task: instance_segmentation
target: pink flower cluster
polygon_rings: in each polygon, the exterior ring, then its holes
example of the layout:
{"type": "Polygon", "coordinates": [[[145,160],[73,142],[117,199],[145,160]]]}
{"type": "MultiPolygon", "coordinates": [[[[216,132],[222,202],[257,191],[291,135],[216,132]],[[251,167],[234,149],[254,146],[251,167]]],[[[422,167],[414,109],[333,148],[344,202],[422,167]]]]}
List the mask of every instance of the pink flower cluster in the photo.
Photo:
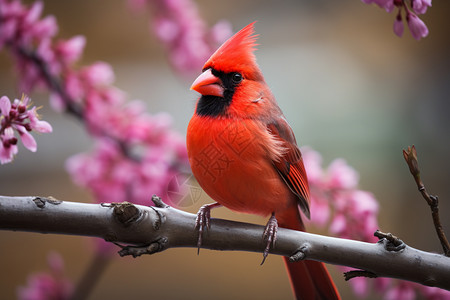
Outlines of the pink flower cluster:
{"type": "Polygon", "coordinates": [[[412,35],[417,41],[427,36],[429,32],[427,27],[425,24],[417,15],[426,13],[428,7],[431,7],[431,0],[411,0],[409,1],[411,9],[407,7],[407,0],[362,0],[363,3],[369,4],[374,3],[383,8],[388,12],[392,12],[396,6],[398,7],[398,11],[393,27],[394,32],[397,36],[401,37],[404,31],[403,18],[403,11],[404,11],[407,24],[412,35]]]}
{"type": "MultiPolygon", "coordinates": [[[[377,219],[379,207],[378,203],[373,194],[358,189],[359,174],[342,159],[337,159],[332,162],[325,171],[322,167],[322,158],[319,153],[307,147],[302,147],[303,156],[305,167],[307,171],[311,197],[311,216],[310,223],[320,228],[326,228],[333,234],[341,238],[354,239],[369,242],[376,242],[377,238],[373,235],[378,228],[378,223],[377,219]]],[[[369,282],[367,278],[358,277],[350,281],[354,291],[359,296],[363,296],[367,295],[369,288],[369,282]]],[[[386,279],[385,278],[375,279],[375,283],[378,287],[385,286],[386,279]]],[[[350,271],[349,267],[342,267],[342,271],[350,271]]]]}
{"type": "Polygon", "coordinates": [[[16,67],[20,80],[20,89],[28,93],[36,86],[45,87],[54,84],[50,82],[48,77],[52,75],[57,76],[71,63],[77,59],[81,53],[82,45],[75,45],[82,43],[82,38],[66,41],[58,41],[54,46],[51,39],[59,32],[55,17],[50,16],[40,19],[43,8],[43,4],[40,0],[35,2],[29,7],[25,6],[19,1],[14,1],[0,0],[0,50],[6,46],[11,49],[11,52],[17,62],[16,67]]]}
{"type": "Polygon", "coordinates": [[[404,281],[397,280],[397,284],[386,291],[384,297],[385,300],[396,300],[398,299],[413,300],[417,298],[417,295],[421,295],[424,299],[441,300],[446,300],[450,299],[450,291],[442,289],[420,285],[420,284],[404,281]]]}
{"type": "Polygon", "coordinates": [[[37,112],[37,108],[34,106],[30,108],[31,104],[28,97],[23,96],[21,100],[15,99],[12,104],[8,97],[4,96],[0,98],[0,164],[10,163],[18,152],[17,144],[18,140],[15,135],[15,131],[18,133],[23,144],[27,149],[33,152],[37,151],[37,145],[35,139],[30,133],[32,130],[43,133],[47,133],[52,131],[51,125],[47,122],[39,119],[37,112]]]}
{"type": "Polygon", "coordinates": [[[322,159],[319,153],[307,147],[303,147],[302,152],[311,192],[311,223],[319,227],[328,227],[330,232],[342,238],[355,239],[370,242],[374,242],[378,239],[373,235],[378,228],[378,223],[377,219],[379,207],[376,198],[369,192],[358,189],[359,174],[342,159],[337,159],[332,162],[325,171],[322,167],[322,159]]]}
{"type": "MultiPolygon", "coordinates": [[[[373,234],[379,227],[377,219],[379,210],[378,203],[373,194],[358,189],[359,174],[342,159],[333,160],[325,171],[322,166],[322,158],[319,153],[307,147],[303,147],[302,150],[305,167],[307,171],[311,195],[311,217],[310,224],[322,228],[326,228],[335,235],[342,238],[353,239],[368,242],[377,242],[378,240],[373,234]]],[[[427,299],[450,299],[450,291],[420,285],[415,283],[385,278],[370,279],[362,277],[352,278],[350,282],[356,295],[363,297],[367,296],[372,282],[372,289],[383,295],[386,300],[400,299],[413,300],[417,295],[421,295],[427,299]]],[[[342,271],[351,271],[349,267],[342,267],[342,271]]]]}
{"type": "Polygon", "coordinates": [[[12,53],[15,60],[22,88],[30,90],[36,87],[46,87],[50,93],[50,103],[55,110],[69,112],[84,122],[89,133],[93,136],[96,146],[92,152],[76,155],[67,162],[67,167],[76,182],[94,193],[97,202],[117,202],[126,201],[142,203],[149,203],[150,196],[156,193],[163,195],[172,177],[182,169],[188,169],[188,165],[184,139],[177,133],[171,129],[171,118],[166,114],[151,115],[145,112],[145,106],[139,101],[128,102],[124,93],[112,85],[114,81],[114,72],[107,63],[99,62],[77,69],[73,65],[81,56],[86,42],[84,37],[77,36],[67,40],[52,41],[54,36],[58,30],[55,18],[51,17],[40,19],[43,6],[42,2],[36,2],[29,7],[23,6],[19,0],[0,0],[0,48],[5,47],[12,53]]]}
{"type": "Polygon", "coordinates": [[[195,3],[190,0],[129,0],[132,7],[136,11],[144,9],[146,5],[151,5],[155,7],[155,15],[151,23],[151,27],[154,31],[157,37],[164,45],[168,51],[169,60],[174,68],[181,73],[185,75],[191,75],[201,69],[202,65],[221,43],[222,44],[232,33],[231,25],[225,21],[221,21],[208,30],[206,24],[199,16],[198,8],[195,3]]]}
{"type": "MultiPolygon", "coordinates": [[[[164,195],[171,179],[177,173],[179,168],[187,168],[187,157],[184,139],[181,135],[171,129],[172,121],[170,115],[164,113],[150,115],[145,112],[145,105],[139,101],[126,101],[124,93],[114,87],[110,86],[114,79],[114,74],[110,66],[105,63],[99,62],[76,71],[72,70],[68,72],[63,83],[66,91],[71,99],[84,100],[84,120],[90,133],[95,137],[95,147],[92,152],[76,155],[67,161],[66,167],[76,183],[90,190],[98,202],[118,202],[127,201],[142,204],[148,204],[152,194],[164,195]]],[[[55,103],[64,103],[58,99],[55,103]]]]}
{"type": "Polygon", "coordinates": [[[48,264],[50,271],[49,273],[42,272],[30,275],[28,279],[27,285],[18,288],[18,300],[62,300],[69,299],[72,293],[73,287],[71,282],[64,276],[64,263],[61,256],[55,252],[49,254],[48,259],[48,264]]]}
{"type": "MultiPolygon", "coordinates": [[[[152,138],[159,141],[144,148],[136,148],[135,153],[140,159],[131,159],[126,156],[118,144],[106,138],[96,140],[95,149],[90,153],[84,153],[73,156],[66,162],[66,167],[76,183],[87,188],[94,194],[96,201],[101,202],[121,202],[126,201],[149,206],[151,195],[155,194],[160,195],[167,200],[166,194],[169,183],[174,176],[179,173],[178,168],[174,163],[186,155],[183,140],[179,135],[175,135],[159,123],[157,130],[155,126],[152,131],[152,138]],[[179,145],[175,149],[173,145],[179,145]]],[[[166,115],[158,115],[151,121],[158,123],[158,119],[168,118],[166,115]]]]}

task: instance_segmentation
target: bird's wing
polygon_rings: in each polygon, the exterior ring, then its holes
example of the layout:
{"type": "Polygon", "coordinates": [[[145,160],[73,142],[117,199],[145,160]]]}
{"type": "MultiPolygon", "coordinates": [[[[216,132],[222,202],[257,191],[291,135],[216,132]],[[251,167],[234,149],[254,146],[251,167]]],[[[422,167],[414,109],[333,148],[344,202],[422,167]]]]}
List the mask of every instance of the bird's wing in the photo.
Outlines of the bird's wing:
{"type": "Polygon", "coordinates": [[[310,218],[309,201],[309,189],[306,172],[304,166],[301,152],[297,145],[292,129],[284,118],[285,117],[282,117],[270,122],[267,127],[271,134],[278,140],[282,141],[282,145],[285,149],[284,154],[277,160],[272,162],[282,178],[293,193],[297,196],[299,205],[306,217],[310,218]]]}

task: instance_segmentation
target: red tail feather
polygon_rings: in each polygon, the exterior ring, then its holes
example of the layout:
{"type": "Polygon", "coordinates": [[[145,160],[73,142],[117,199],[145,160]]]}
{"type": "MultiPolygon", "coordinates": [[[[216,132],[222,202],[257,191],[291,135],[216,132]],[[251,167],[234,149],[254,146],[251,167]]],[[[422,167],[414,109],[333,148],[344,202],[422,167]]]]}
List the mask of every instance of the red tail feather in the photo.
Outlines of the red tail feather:
{"type": "Polygon", "coordinates": [[[284,259],[289,275],[291,283],[296,299],[309,300],[322,299],[326,300],[335,299],[340,299],[337,289],[332,280],[324,264],[316,261],[302,261],[291,263],[286,256],[284,259]]]}
{"type": "MultiPolygon", "coordinates": [[[[324,300],[341,299],[337,289],[332,279],[325,266],[322,262],[312,261],[308,260],[296,262],[289,262],[289,258],[285,257],[284,258],[285,263],[296,299],[307,300],[313,300],[322,299],[324,300]]],[[[289,216],[284,215],[278,219],[280,227],[303,231],[305,230],[304,226],[301,220],[299,212],[297,211],[296,215],[289,214],[289,216]]]]}

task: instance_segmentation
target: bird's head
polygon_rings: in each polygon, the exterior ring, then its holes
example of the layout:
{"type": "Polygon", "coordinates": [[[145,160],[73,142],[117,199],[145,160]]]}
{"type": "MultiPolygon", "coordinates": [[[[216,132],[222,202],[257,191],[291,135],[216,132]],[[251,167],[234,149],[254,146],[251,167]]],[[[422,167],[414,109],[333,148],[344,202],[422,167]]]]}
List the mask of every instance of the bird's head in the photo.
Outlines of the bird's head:
{"type": "Polygon", "coordinates": [[[256,62],[256,58],[254,54],[256,43],[257,35],[254,34],[254,27],[255,21],[242,29],[222,44],[208,60],[202,69],[203,73],[193,82],[191,89],[197,91],[202,95],[197,105],[196,114],[206,116],[214,116],[231,115],[242,117],[253,115],[257,111],[262,110],[261,104],[269,98],[272,98],[271,94],[265,83],[264,78],[256,62]]]}

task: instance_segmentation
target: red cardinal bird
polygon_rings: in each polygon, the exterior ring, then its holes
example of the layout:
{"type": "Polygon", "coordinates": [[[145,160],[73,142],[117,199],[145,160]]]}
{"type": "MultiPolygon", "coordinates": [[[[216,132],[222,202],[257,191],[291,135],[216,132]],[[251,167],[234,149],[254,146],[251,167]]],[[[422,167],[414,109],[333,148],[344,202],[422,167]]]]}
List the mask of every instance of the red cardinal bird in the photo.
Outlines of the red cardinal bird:
{"type": "MultiPolygon", "coordinates": [[[[203,206],[197,215],[197,225],[199,229],[199,247],[201,244],[202,230],[209,227],[210,211],[213,207],[224,206],[234,211],[255,214],[263,216],[271,216],[267,224],[263,237],[268,243],[264,253],[264,260],[267,255],[270,247],[275,241],[278,226],[296,230],[305,230],[300,213],[300,209],[309,219],[309,188],[301,153],[297,145],[293,132],[265,81],[254,56],[255,45],[254,23],[251,23],[225,42],[209,59],[203,67],[203,72],[190,87],[201,94],[187,131],[187,150],[193,173],[202,188],[216,203],[203,206]]],[[[340,299],[338,292],[323,263],[314,261],[303,261],[291,263],[284,257],[295,295],[299,299],[340,299]]]]}

